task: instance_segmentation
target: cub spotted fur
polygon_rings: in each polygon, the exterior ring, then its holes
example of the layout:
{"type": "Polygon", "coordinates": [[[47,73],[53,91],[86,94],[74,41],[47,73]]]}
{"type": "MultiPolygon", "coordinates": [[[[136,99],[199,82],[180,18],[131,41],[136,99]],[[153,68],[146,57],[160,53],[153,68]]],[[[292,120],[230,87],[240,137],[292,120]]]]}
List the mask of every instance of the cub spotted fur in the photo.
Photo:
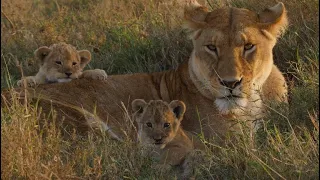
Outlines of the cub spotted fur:
{"type": "Polygon", "coordinates": [[[82,72],[83,68],[91,61],[91,53],[87,50],[83,50],[77,51],[75,47],[69,44],[61,42],[61,43],[54,44],[49,47],[45,46],[38,48],[35,52],[35,57],[38,59],[40,68],[38,73],[34,76],[30,76],[23,78],[17,82],[18,86],[22,87],[25,79],[27,86],[32,87],[38,84],[43,84],[59,82],[68,82],[73,79],[82,78],[88,78],[105,80],[108,77],[104,70],[97,69],[93,70],[87,70],[82,72]]]}
{"type": "Polygon", "coordinates": [[[150,147],[160,155],[160,164],[173,165],[181,165],[181,164],[188,153],[192,151],[193,147],[193,143],[192,142],[181,127],[180,124],[183,118],[186,108],[185,104],[181,101],[175,100],[168,103],[161,100],[152,100],[147,103],[142,99],[137,99],[132,102],[132,108],[135,113],[134,116],[135,119],[138,124],[138,138],[142,145],[146,147],[150,147]]]}

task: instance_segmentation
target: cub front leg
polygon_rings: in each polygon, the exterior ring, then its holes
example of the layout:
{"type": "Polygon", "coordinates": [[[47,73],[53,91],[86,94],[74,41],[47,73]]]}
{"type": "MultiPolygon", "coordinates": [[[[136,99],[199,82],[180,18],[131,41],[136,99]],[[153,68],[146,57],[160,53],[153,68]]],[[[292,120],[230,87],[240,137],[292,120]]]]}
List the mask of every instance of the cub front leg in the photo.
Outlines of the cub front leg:
{"type": "Polygon", "coordinates": [[[25,77],[18,81],[17,84],[19,87],[23,87],[24,85],[24,81],[26,81],[26,85],[29,87],[34,87],[38,84],[36,80],[36,76],[28,76],[26,77],[25,77]]]}
{"type": "Polygon", "coordinates": [[[93,79],[98,80],[105,80],[107,79],[107,75],[105,71],[100,69],[96,69],[92,70],[88,70],[84,71],[80,77],[81,78],[93,79]]]}
{"type": "Polygon", "coordinates": [[[183,171],[180,177],[180,179],[196,179],[197,172],[196,169],[202,165],[209,165],[211,162],[211,157],[206,152],[197,149],[192,151],[187,154],[185,159],[182,165],[183,171]]]}
{"type": "Polygon", "coordinates": [[[172,166],[180,165],[186,156],[187,155],[187,151],[180,147],[175,147],[171,148],[163,151],[165,152],[161,153],[160,162],[160,164],[168,164],[172,166]]]}

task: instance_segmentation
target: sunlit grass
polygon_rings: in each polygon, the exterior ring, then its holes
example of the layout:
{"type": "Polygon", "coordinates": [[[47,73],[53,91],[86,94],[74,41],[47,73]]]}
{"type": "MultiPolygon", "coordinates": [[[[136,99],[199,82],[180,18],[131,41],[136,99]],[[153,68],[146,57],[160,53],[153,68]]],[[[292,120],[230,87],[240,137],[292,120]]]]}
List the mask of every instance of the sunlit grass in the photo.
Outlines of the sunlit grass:
{"type": "MultiPolygon", "coordinates": [[[[41,46],[63,41],[74,45],[79,49],[87,49],[92,52],[93,60],[87,68],[100,68],[106,70],[108,74],[161,71],[175,67],[189,57],[192,47],[191,43],[182,29],[181,6],[175,2],[137,0],[139,1],[76,0],[68,1],[58,0],[54,1],[6,0],[2,2],[1,31],[1,88],[13,87],[21,76],[17,61],[22,63],[25,75],[32,75],[39,69],[33,57],[33,51],[41,46]]],[[[264,127],[252,139],[245,129],[232,140],[226,142],[226,146],[220,146],[208,139],[207,160],[196,166],[196,178],[204,179],[317,179],[319,175],[319,44],[318,1],[312,0],[301,1],[283,1],[287,8],[290,21],[289,29],[279,41],[274,50],[275,62],[284,73],[289,85],[289,110],[281,106],[269,107],[270,112],[264,120],[264,127]]],[[[6,179],[115,179],[151,179],[155,177],[159,179],[174,179],[179,171],[164,173],[150,167],[154,160],[142,157],[139,149],[134,140],[129,138],[124,142],[120,143],[105,136],[90,134],[80,136],[70,131],[68,139],[62,134],[63,129],[53,114],[43,117],[38,106],[25,101],[21,103],[14,101],[11,105],[1,104],[1,178],[6,179]],[[39,121],[45,122],[40,129],[39,121]]],[[[248,8],[259,11],[268,6],[274,5],[276,1],[237,1],[211,0],[205,1],[209,8],[225,5],[248,8]]]]}

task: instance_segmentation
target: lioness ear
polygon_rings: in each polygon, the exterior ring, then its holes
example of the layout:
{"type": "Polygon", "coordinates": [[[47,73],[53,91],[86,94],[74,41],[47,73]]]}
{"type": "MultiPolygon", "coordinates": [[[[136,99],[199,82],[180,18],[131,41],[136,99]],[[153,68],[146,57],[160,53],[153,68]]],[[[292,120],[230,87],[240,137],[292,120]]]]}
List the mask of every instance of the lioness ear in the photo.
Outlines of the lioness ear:
{"type": "Polygon", "coordinates": [[[80,67],[83,68],[91,61],[91,53],[87,50],[80,50],[82,51],[78,51],[80,58],[81,58],[80,67]]]}
{"type": "Polygon", "coordinates": [[[138,113],[139,114],[143,113],[144,109],[144,107],[148,104],[142,99],[136,99],[132,101],[132,109],[134,113],[138,113]]]}
{"type": "Polygon", "coordinates": [[[35,51],[34,53],[36,58],[39,59],[40,64],[43,65],[45,57],[51,52],[51,49],[46,46],[43,46],[41,47],[36,50],[35,51]]]}
{"type": "Polygon", "coordinates": [[[185,21],[184,28],[185,28],[189,30],[191,34],[191,38],[193,39],[197,39],[201,33],[201,30],[199,29],[203,29],[206,25],[205,19],[208,14],[208,11],[206,7],[202,6],[195,0],[188,0],[184,9],[184,16],[186,23],[185,21]]]}
{"type": "Polygon", "coordinates": [[[169,105],[169,106],[172,110],[179,121],[181,121],[183,118],[183,116],[186,110],[186,106],[185,106],[184,102],[176,100],[172,101],[169,105]]]}
{"type": "Polygon", "coordinates": [[[258,15],[261,27],[271,33],[273,36],[278,37],[285,31],[288,24],[287,13],[284,4],[281,2],[276,5],[270,8],[268,8],[263,11],[258,15]]]}

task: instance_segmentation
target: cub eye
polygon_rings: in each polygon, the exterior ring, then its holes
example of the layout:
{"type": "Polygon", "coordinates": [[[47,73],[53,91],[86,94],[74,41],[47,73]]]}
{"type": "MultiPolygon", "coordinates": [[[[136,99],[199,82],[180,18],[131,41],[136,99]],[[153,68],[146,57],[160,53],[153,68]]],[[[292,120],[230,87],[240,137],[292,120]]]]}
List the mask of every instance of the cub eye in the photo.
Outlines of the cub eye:
{"type": "Polygon", "coordinates": [[[253,44],[249,43],[247,43],[246,45],[245,43],[244,50],[247,51],[253,48],[255,46],[253,44]]]}
{"type": "Polygon", "coordinates": [[[206,45],[207,48],[211,51],[212,51],[216,52],[217,50],[216,46],[214,45],[206,45]]]}
{"type": "Polygon", "coordinates": [[[149,122],[145,124],[149,127],[152,127],[152,124],[149,122]]]}
{"type": "Polygon", "coordinates": [[[72,65],[76,65],[78,63],[74,62],[73,61],[72,65]]]}
{"type": "Polygon", "coordinates": [[[170,123],[164,123],[164,128],[170,127],[170,123]]]}
{"type": "Polygon", "coordinates": [[[61,65],[63,63],[60,61],[55,61],[55,63],[61,65]]]}

